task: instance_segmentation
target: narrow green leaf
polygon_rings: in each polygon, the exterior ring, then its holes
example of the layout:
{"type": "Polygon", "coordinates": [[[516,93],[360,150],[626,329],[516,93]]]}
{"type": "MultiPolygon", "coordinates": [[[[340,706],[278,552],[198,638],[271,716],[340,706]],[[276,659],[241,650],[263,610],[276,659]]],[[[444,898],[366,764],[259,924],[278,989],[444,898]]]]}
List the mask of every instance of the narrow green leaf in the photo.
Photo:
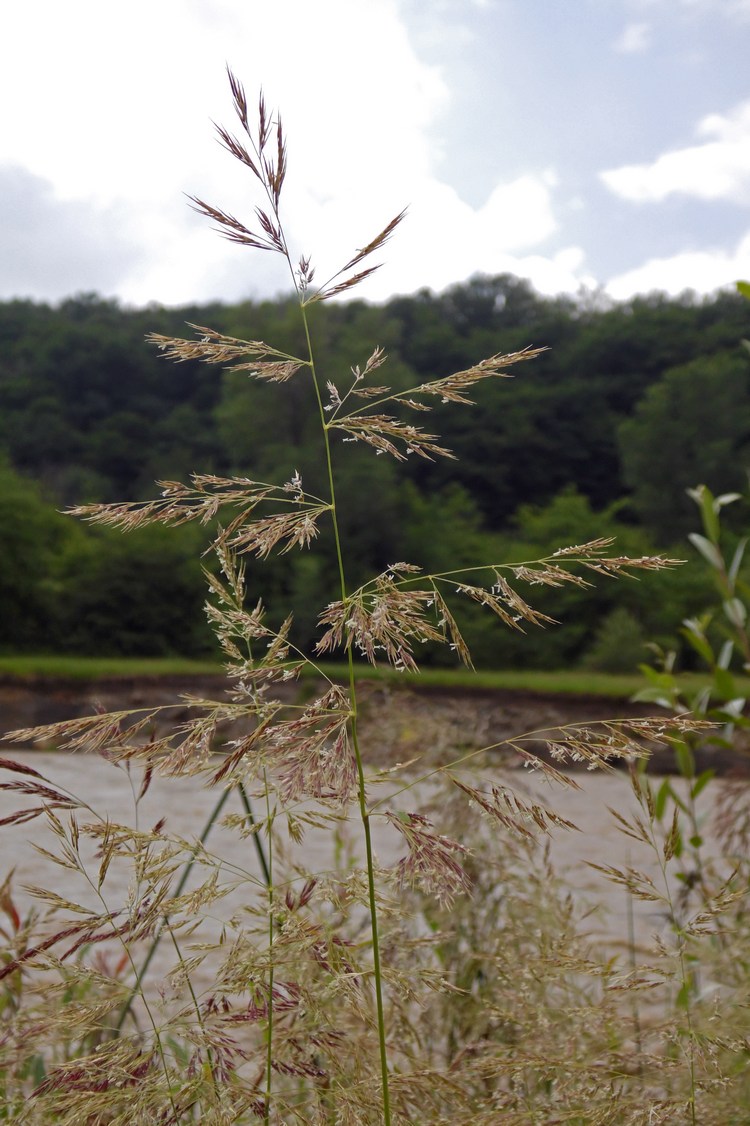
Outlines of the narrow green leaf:
{"type": "Polygon", "coordinates": [[[717,697],[722,700],[730,700],[736,697],[736,691],[734,677],[727,669],[719,666],[714,671],[714,685],[717,697]]]}
{"type": "Polygon", "coordinates": [[[708,736],[705,741],[708,746],[714,747],[729,751],[733,750],[733,744],[731,740],[731,734],[734,724],[727,724],[724,729],[724,734],[729,730],[730,738],[725,737],[725,734],[708,736]]]}
{"type": "Polygon", "coordinates": [[[678,742],[675,746],[675,758],[677,767],[681,777],[693,779],[695,775],[695,762],[693,753],[686,743],[682,742],[678,742]]]}
{"type": "Polygon", "coordinates": [[[725,701],[720,708],[716,709],[716,715],[723,719],[727,718],[732,722],[742,717],[746,702],[746,698],[742,697],[734,697],[725,701]]]}
{"type": "Polygon", "coordinates": [[[744,626],[747,620],[747,610],[743,602],[737,598],[732,598],[723,603],[724,612],[727,618],[735,628],[741,630],[744,626]]]}
{"type": "Polygon", "coordinates": [[[635,702],[645,702],[654,703],[666,709],[670,709],[674,707],[677,696],[676,689],[668,693],[658,687],[642,689],[631,698],[635,702]]]}
{"type": "Polygon", "coordinates": [[[641,664],[639,669],[647,680],[652,684],[663,689],[673,688],[676,683],[675,679],[671,674],[665,673],[646,664],[641,664]]]}
{"type": "Polygon", "coordinates": [[[691,791],[691,797],[694,799],[701,793],[711,779],[715,777],[716,771],[713,769],[707,769],[700,774],[693,785],[691,791]]]}
{"type": "Polygon", "coordinates": [[[681,632],[687,641],[703,659],[708,664],[713,667],[715,660],[713,651],[698,623],[693,620],[686,620],[684,623],[684,628],[681,632]]]}
{"type": "Polygon", "coordinates": [[[660,821],[664,814],[668,800],[672,795],[671,787],[669,781],[665,780],[660,786],[655,799],[655,818],[660,821]]]}
{"type": "MultiPolygon", "coordinates": [[[[723,567],[723,560],[720,552],[716,545],[704,536],[697,533],[690,533],[688,538],[693,545],[709,563],[713,567],[720,571],[723,567]]],[[[717,536],[718,534],[718,523],[717,525],[717,536]]]]}
{"type": "Polygon", "coordinates": [[[710,540],[718,543],[719,533],[719,527],[718,508],[715,503],[714,497],[710,489],[702,484],[696,488],[687,490],[688,494],[698,505],[701,511],[701,515],[704,528],[710,540]]]}
{"type": "Polygon", "coordinates": [[[690,996],[693,991],[690,987],[690,981],[682,982],[679,992],[678,991],[676,1002],[678,1009],[690,1009],[690,996]]]}
{"type": "Polygon", "coordinates": [[[727,492],[715,497],[714,506],[717,510],[727,505],[734,503],[738,500],[742,499],[742,494],[735,492],[727,492]]]}
{"type": "Polygon", "coordinates": [[[697,715],[706,715],[710,704],[711,694],[710,687],[707,686],[696,693],[692,701],[691,710],[697,715]]]}

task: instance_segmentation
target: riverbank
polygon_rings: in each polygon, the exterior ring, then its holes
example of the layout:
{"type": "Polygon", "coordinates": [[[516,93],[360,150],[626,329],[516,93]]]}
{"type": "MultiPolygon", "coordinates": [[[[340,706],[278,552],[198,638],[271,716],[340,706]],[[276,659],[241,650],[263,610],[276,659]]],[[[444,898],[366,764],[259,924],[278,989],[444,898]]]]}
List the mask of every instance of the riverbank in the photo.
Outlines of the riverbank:
{"type": "MultiPolygon", "coordinates": [[[[460,666],[424,669],[417,674],[397,671],[387,665],[375,667],[362,663],[357,670],[358,679],[415,686],[464,689],[526,690],[541,693],[603,696],[625,699],[636,693],[644,684],[641,674],[615,675],[576,669],[552,670],[470,670],[460,666]]],[[[145,680],[150,678],[224,676],[223,666],[214,660],[198,661],[172,657],[104,657],[17,654],[0,656],[0,682],[145,680]]],[[[317,667],[332,678],[348,682],[348,664],[333,662],[321,662],[301,670],[301,680],[315,678],[317,667]]],[[[750,678],[746,684],[750,696],[750,678]]]]}
{"type": "MultiPolygon", "coordinates": [[[[615,694],[622,678],[608,678],[610,695],[604,695],[602,678],[591,692],[560,691],[560,674],[512,674],[520,683],[539,684],[542,675],[559,688],[556,692],[518,686],[488,687],[486,677],[456,677],[446,683],[445,675],[388,679],[373,677],[369,669],[362,669],[360,688],[360,735],[374,765],[383,767],[418,757],[424,764],[442,762],[489,747],[492,758],[511,765],[518,760],[509,743],[530,733],[525,748],[544,757],[547,740],[567,724],[667,714],[655,705],[634,702],[623,692],[615,694]]],[[[221,673],[192,671],[188,674],[132,675],[102,675],[86,678],[43,675],[10,675],[0,670],[0,732],[39,727],[100,712],[163,709],[154,724],[160,734],[189,720],[191,713],[187,698],[223,699],[228,683],[221,673]]],[[[707,749],[701,755],[701,768],[711,765],[723,773],[740,771],[746,759],[735,754],[707,749]]],[[[322,683],[309,679],[283,687],[289,701],[315,694],[322,683]]],[[[653,769],[665,774],[672,771],[672,750],[663,747],[654,751],[653,769]]],[[[20,745],[37,750],[52,749],[49,742],[26,740],[20,745]]],[[[232,733],[228,728],[223,734],[228,739],[232,733]]]]}

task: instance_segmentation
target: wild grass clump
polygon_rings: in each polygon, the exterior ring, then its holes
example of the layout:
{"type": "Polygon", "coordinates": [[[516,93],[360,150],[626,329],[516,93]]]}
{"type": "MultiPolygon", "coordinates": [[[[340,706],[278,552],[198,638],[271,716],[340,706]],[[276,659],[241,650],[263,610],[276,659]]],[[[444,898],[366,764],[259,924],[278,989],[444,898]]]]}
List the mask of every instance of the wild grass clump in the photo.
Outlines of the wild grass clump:
{"type": "Polygon", "coordinates": [[[293,465],[280,483],[198,474],[189,483],[163,482],[156,501],[76,508],[83,518],[121,529],[199,521],[210,540],[208,617],[224,653],[228,690],[217,700],[186,698],[174,705],[189,716],[163,731],[171,707],[102,714],[15,733],[16,741],[54,740],[66,751],[103,754],[133,788],[134,825],[115,823],[20,759],[3,759],[4,788],[21,802],[3,824],[45,822],[54,839],[42,858],[62,871],[64,890],[29,888],[35,906],[23,917],[10,878],[3,887],[1,1118],[19,1123],[336,1123],[585,1123],[730,1122],[747,1084],[741,1022],[722,1015],[725,986],[746,995],[747,974],[723,943],[744,891],[741,873],[701,882],[699,906],[674,898],[669,870],[678,852],[679,818],[662,835],[658,800],[636,766],[652,747],[707,730],[703,717],[585,722],[452,753],[428,747],[404,764],[379,762],[377,734],[364,744],[354,659],[414,672],[424,646],[443,645],[472,667],[460,623],[462,601],[494,615],[500,628],[522,631],[553,625],[526,597],[529,586],[558,588],[671,567],[673,559],[619,557],[604,538],[519,564],[479,559],[474,567],[433,574],[400,560],[358,586],[349,583],[338,501],[337,443],[357,442],[394,459],[453,457],[439,437],[413,422],[437,401],[467,406],[482,383],[535,358],[536,350],[493,355],[456,374],[397,391],[373,380],[387,359],[377,345],[345,377],[316,369],[315,305],[353,288],[374,271],[372,260],[404,218],[400,213],[321,285],[310,257],[291,255],[280,211],[288,160],[282,126],[261,97],[253,115],[240,82],[229,75],[239,133],[218,128],[221,143],[255,180],[261,198],[251,225],[199,198],[193,204],[236,245],[282,255],[295,290],[305,347],[300,356],[194,325],[190,339],[151,338],[169,359],[224,365],[284,390],[291,379],[302,383],[317,405],[325,489],[313,495],[293,465]],[[538,775],[560,785],[578,786],[570,766],[607,770],[614,761],[629,762],[640,812],[620,824],[659,855],[664,888],[624,865],[607,873],[631,895],[648,895],[664,910],[669,923],[654,965],[622,964],[587,941],[582,907],[570,897],[539,837],[575,830],[547,800],[495,765],[503,746],[538,775]],[[326,534],[335,544],[338,591],[319,611],[317,654],[296,648],[291,618],[246,587],[243,559],[312,548],[326,534]],[[206,824],[188,840],[170,830],[168,812],[146,828],[137,813],[155,777],[194,777],[206,790],[206,824]],[[218,821],[248,846],[241,866],[211,849],[211,832],[218,821]],[[306,861],[307,842],[322,833],[334,843],[331,865],[312,871],[306,861]],[[315,660],[320,655],[346,660],[346,685],[335,683],[315,660]],[[718,991],[705,996],[694,966],[706,967],[718,991]],[[315,691],[297,691],[302,669],[315,672],[315,691]]]}

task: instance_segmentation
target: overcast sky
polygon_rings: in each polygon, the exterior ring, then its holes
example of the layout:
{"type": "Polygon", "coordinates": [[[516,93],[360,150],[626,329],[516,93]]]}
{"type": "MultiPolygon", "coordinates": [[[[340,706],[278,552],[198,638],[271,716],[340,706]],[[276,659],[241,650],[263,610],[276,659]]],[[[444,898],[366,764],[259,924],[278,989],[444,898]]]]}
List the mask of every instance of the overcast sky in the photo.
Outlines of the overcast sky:
{"type": "Polygon", "coordinates": [[[252,101],[262,85],[268,101],[280,109],[288,136],[289,169],[282,212],[293,249],[311,255],[321,277],[333,272],[407,204],[410,213],[384,255],[387,263],[357,294],[373,301],[426,286],[437,290],[477,273],[516,272],[546,294],[602,287],[616,299],[651,290],[708,292],[750,276],[750,0],[130,0],[126,6],[95,0],[27,0],[4,11],[0,97],[0,296],[53,300],[91,290],[135,305],[273,296],[289,287],[279,261],[223,240],[186,205],[184,193],[195,194],[252,222],[255,184],[214,140],[212,120],[234,127],[225,63],[241,78],[252,101]]]}

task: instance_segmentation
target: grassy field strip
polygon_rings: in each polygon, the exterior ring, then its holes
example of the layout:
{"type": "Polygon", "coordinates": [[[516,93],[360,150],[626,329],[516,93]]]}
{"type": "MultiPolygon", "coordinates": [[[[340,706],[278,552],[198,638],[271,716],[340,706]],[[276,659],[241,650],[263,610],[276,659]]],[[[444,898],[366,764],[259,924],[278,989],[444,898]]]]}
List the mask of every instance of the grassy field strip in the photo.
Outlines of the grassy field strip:
{"type": "MultiPolygon", "coordinates": [[[[548,671],[532,670],[503,670],[471,672],[463,669],[428,669],[414,675],[361,665],[361,679],[384,681],[449,690],[497,690],[626,699],[645,687],[645,680],[636,671],[631,675],[614,675],[577,670],[548,671]]],[[[52,678],[75,681],[183,676],[223,675],[223,668],[217,662],[188,660],[176,657],[152,658],[85,657],[17,655],[0,657],[0,676],[23,680],[52,678]]],[[[345,665],[327,663],[321,666],[332,679],[346,679],[348,673],[345,665]]],[[[685,673],[681,680],[687,690],[700,687],[706,680],[698,674],[685,673]]],[[[737,686],[744,696],[750,696],[750,678],[737,678],[737,686]]],[[[310,669],[302,675],[314,675],[310,669]]]]}

